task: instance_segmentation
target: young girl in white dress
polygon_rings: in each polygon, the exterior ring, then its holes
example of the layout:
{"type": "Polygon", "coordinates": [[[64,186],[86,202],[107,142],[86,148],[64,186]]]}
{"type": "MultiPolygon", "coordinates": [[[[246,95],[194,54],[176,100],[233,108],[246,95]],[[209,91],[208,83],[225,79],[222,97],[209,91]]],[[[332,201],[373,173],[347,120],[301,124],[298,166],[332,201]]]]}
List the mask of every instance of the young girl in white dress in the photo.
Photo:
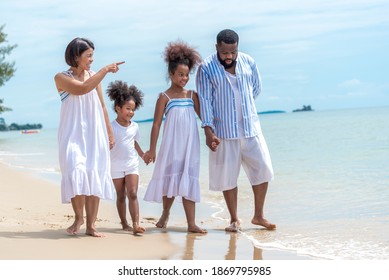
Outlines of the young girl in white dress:
{"type": "Polygon", "coordinates": [[[154,171],[144,197],[144,201],[162,202],[163,206],[162,214],[156,226],[160,228],[166,228],[170,213],[171,206],[176,198],[183,203],[188,226],[188,232],[201,233],[208,232],[195,224],[195,203],[200,201],[199,173],[200,161],[200,146],[196,114],[200,117],[198,96],[196,92],[184,88],[189,80],[189,73],[201,62],[201,58],[197,51],[181,41],[169,43],[165,50],[165,60],[168,65],[168,72],[171,82],[171,86],[159,95],[155,108],[153,124],[150,139],[150,147],[144,158],[145,162],[155,162],[154,171]],[[164,114],[166,118],[164,125],[162,141],[156,158],[156,148],[161,125],[164,114]]]}
{"type": "Polygon", "coordinates": [[[111,124],[116,141],[110,153],[111,161],[111,173],[117,196],[116,204],[121,223],[123,230],[131,231],[135,234],[144,233],[146,229],[139,225],[139,205],[137,196],[139,177],[139,157],[143,158],[144,153],[139,144],[139,128],[137,123],[132,120],[135,112],[143,103],[143,93],[137,89],[134,85],[129,86],[124,82],[120,81],[116,81],[109,84],[107,91],[109,97],[114,103],[113,107],[117,115],[117,117],[111,124]],[[133,227],[131,228],[128,223],[126,217],[126,196],[128,199],[128,205],[133,227]]]}

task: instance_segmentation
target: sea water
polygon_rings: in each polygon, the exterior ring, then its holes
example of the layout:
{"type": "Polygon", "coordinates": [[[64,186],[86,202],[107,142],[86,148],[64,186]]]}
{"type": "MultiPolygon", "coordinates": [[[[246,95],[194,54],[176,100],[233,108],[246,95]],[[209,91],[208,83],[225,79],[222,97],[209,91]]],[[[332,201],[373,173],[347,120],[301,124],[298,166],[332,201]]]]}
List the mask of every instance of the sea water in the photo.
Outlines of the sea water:
{"type": "MultiPolygon", "coordinates": [[[[277,230],[271,231],[259,230],[250,223],[253,213],[253,199],[252,190],[242,170],[238,181],[239,195],[238,209],[243,228],[241,236],[252,241],[255,246],[272,250],[288,250],[304,255],[327,259],[351,259],[368,260],[389,259],[389,107],[369,108],[260,115],[262,129],[271,154],[275,175],[274,181],[270,182],[265,205],[265,215],[272,222],[277,224],[277,230]]],[[[18,132],[0,132],[0,162],[19,168],[24,168],[55,182],[59,187],[60,177],[57,144],[57,129],[44,129],[38,134],[22,134],[18,132]]],[[[208,216],[211,223],[227,225],[229,218],[222,195],[208,190],[208,149],[205,144],[203,130],[199,127],[201,142],[201,204],[209,205],[206,209],[211,213],[200,213],[208,216]]],[[[140,198],[152,174],[153,165],[146,166],[142,163],[140,167],[140,198]]],[[[141,140],[140,144],[143,149],[148,149],[151,122],[140,123],[141,140]]],[[[159,207],[154,216],[159,217],[160,211],[159,207]]]]}

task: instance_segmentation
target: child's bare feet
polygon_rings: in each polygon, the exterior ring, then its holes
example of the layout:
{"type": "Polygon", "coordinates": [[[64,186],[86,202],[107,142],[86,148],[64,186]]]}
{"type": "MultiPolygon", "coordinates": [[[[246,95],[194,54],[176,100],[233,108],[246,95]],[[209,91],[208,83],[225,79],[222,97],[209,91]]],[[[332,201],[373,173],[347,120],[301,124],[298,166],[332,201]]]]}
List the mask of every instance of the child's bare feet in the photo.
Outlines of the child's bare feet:
{"type": "Polygon", "coordinates": [[[225,231],[230,232],[237,232],[241,229],[240,226],[240,222],[236,221],[234,222],[233,222],[229,225],[231,226],[226,227],[225,230],[225,231]]]}
{"type": "Polygon", "coordinates": [[[73,224],[69,227],[68,227],[66,231],[67,231],[68,234],[73,235],[77,235],[79,233],[81,225],[84,223],[83,219],[77,219],[79,220],[75,220],[73,224]]]}
{"type": "Polygon", "coordinates": [[[189,227],[188,225],[188,229],[187,231],[191,233],[197,233],[206,234],[207,232],[207,230],[201,228],[196,225],[189,227]]]}
{"type": "Polygon", "coordinates": [[[126,222],[121,222],[122,228],[124,231],[133,231],[133,228],[126,222]]]}
{"type": "Polygon", "coordinates": [[[254,217],[251,222],[253,223],[251,224],[262,226],[269,230],[273,230],[276,229],[276,225],[271,223],[265,219],[263,218],[256,218],[254,217]]]}
{"type": "Polygon", "coordinates": [[[161,228],[166,228],[167,226],[167,225],[169,218],[170,212],[164,211],[163,211],[161,216],[158,222],[156,223],[156,227],[161,228]]]}
{"type": "Polygon", "coordinates": [[[95,229],[94,228],[90,228],[86,230],[85,234],[93,237],[105,237],[105,235],[104,234],[99,232],[95,229]]]}
{"type": "Polygon", "coordinates": [[[136,223],[133,223],[133,233],[134,235],[144,233],[146,231],[145,228],[144,228],[140,226],[136,223]]]}

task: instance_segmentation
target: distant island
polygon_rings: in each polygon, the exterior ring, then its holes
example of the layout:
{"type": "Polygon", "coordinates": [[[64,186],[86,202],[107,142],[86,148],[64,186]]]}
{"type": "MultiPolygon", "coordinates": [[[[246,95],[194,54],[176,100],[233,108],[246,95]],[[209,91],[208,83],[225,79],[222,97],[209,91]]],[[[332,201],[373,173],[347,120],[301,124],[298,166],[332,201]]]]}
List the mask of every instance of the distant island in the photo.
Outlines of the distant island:
{"type": "Polygon", "coordinates": [[[279,110],[271,110],[269,111],[264,111],[256,113],[258,114],[275,114],[282,113],[286,113],[285,111],[279,110]]]}
{"type": "Polygon", "coordinates": [[[309,111],[313,111],[313,108],[312,110],[311,105],[303,105],[303,108],[300,109],[296,109],[291,112],[302,112],[309,111]]]}
{"type": "MultiPolygon", "coordinates": [[[[279,114],[286,113],[286,111],[282,110],[267,110],[269,111],[265,111],[257,112],[258,115],[271,114],[279,114]]],[[[303,108],[299,109],[296,109],[292,111],[294,112],[312,111],[314,110],[311,107],[311,105],[303,105],[303,108]]],[[[134,121],[138,123],[153,122],[154,119],[152,118],[147,119],[136,120],[134,121]]],[[[163,119],[165,119],[164,117],[163,119]]]]}
{"type": "Polygon", "coordinates": [[[11,125],[7,126],[5,122],[4,118],[0,118],[0,131],[19,130],[38,130],[42,129],[43,126],[40,124],[20,124],[12,123],[11,125]]]}
{"type": "Polygon", "coordinates": [[[155,121],[154,120],[153,118],[148,118],[150,119],[136,120],[135,121],[136,123],[151,122],[155,121]]]}

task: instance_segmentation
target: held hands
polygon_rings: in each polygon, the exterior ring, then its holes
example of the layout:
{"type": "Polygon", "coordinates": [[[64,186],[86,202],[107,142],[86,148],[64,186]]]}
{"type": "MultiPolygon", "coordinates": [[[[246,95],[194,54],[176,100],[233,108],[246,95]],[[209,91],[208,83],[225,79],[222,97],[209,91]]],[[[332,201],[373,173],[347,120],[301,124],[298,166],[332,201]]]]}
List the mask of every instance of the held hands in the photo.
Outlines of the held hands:
{"type": "Polygon", "coordinates": [[[213,135],[211,139],[210,138],[209,140],[207,136],[206,142],[207,146],[214,152],[215,152],[217,148],[220,143],[220,139],[214,135],[213,135]]]}
{"type": "Polygon", "coordinates": [[[220,140],[211,130],[207,129],[208,130],[205,130],[206,141],[206,145],[210,148],[211,151],[215,152],[217,148],[221,141],[220,140]]]}
{"type": "Polygon", "coordinates": [[[144,161],[146,165],[147,165],[152,162],[154,163],[155,162],[155,158],[156,158],[155,152],[147,151],[143,154],[142,158],[144,161]]]}
{"type": "Polygon", "coordinates": [[[122,62],[118,62],[110,64],[105,67],[107,71],[108,72],[115,73],[119,71],[119,65],[123,64],[126,62],[124,61],[120,61],[122,62]]]}

